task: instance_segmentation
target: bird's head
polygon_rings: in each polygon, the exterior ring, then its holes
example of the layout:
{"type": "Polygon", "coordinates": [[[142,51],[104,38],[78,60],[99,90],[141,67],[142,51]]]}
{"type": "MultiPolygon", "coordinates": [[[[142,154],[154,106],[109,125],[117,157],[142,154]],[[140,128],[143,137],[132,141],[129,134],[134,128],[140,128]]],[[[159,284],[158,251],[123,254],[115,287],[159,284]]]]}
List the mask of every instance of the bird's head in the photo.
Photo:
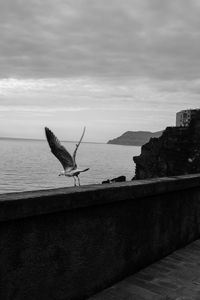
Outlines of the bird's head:
{"type": "Polygon", "coordinates": [[[58,176],[64,176],[65,175],[65,171],[61,171],[58,176]]]}

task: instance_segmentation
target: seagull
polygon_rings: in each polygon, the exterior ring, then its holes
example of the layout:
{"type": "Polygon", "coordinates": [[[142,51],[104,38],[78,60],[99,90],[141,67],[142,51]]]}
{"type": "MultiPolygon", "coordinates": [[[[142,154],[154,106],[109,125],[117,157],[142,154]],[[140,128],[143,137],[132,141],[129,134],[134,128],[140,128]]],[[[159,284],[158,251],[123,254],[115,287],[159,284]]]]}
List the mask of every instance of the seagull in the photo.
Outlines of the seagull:
{"type": "Polygon", "coordinates": [[[85,133],[85,126],[82,135],[78,143],[77,144],[72,156],[60,142],[56,136],[54,134],[49,128],[45,127],[45,132],[48,144],[49,144],[51,151],[61,163],[64,169],[65,170],[60,172],[59,176],[62,176],[73,177],[74,181],[74,186],[76,186],[76,178],[78,179],[78,183],[80,187],[80,183],[79,174],[88,170],[90,168],[82,169],[77,168],[76,159],[75,161],[77,151],[85,133]]]}

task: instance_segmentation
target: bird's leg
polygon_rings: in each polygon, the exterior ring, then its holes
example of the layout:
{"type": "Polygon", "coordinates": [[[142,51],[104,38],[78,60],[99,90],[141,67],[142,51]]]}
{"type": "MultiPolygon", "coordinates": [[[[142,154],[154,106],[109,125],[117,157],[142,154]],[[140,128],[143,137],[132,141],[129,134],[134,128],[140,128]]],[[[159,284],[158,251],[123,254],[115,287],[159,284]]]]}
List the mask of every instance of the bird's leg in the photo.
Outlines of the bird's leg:
{"type": "Polygon", "coordinates": [[[80,185],[80,179],[77,175],[78,181],[79,187],[80,185]]]}
{"type": "Polygon", "coordinates": [[[76,180],[75,176],[73,176],[74,182],[74,186],[76,186],[76,180]]]}

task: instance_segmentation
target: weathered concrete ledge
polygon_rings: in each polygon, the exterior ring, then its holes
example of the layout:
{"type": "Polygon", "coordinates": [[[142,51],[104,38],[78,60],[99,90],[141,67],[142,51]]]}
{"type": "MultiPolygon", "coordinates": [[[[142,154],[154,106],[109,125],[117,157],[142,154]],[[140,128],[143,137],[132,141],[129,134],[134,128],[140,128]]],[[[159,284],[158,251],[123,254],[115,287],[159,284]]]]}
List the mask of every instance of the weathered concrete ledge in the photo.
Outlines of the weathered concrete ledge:
{"type": "Polygon", "coordinates": [[[0,195],[0,298],[6,300],[14,299],[18,300],[53,299],[57,300],[84,299],[105,288],[200,237],[200,174],[138,181],[106,185],[85,186],[78,188],[67,188],[61,189],[0,195]]]}
{"type": "Polygon", "coordinates": [[[87,185],[79,187],[72,187],[34,191],[0,194],[0,221],[5,221],[5,220],[22,218],[35,215],[46,214],[59,211],[75,209],[83,207],[94,206],[132,199],[142,198],[165,193],[192,188],[199,187],[200,185],[200,174],[193,174],[191,175],[175,176],[151,179],[147,180],[138,180],[119,183],[92,185],[87,185]]]}

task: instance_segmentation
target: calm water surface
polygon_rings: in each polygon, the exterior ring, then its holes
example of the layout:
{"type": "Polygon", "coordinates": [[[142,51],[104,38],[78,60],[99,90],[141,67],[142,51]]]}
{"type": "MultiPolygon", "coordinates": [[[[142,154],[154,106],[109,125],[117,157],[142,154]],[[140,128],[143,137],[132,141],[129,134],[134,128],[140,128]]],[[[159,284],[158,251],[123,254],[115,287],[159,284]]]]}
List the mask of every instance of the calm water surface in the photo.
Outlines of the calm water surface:
{"type": "MultiPolygon", "coordinates": [[[[0,142],[1,147],[0,148],[0,193],[4,193],[20,191],[24,191],[42,189],[47,189],[70,186],[73,186],[73,178],[68,178],[63,176],[58,177],[59,172],[62,170],[62,166],[56,158],[51,153],[48,145],[46,141],[20,140],[2,140],[0,142]]],[[[127,176],[127,180],[131,180],[135,171],[135,167],[132,156],[140,154],[140,147],[104,144],[82,143],[78,149],[76,161],[79,167],[89,167],[90,170],[80,175],[81,185],[101,183],[104,180],[123,175],[127,176]]],[[[75,143],[67,142],[62,142],[71,154],[75,147],[75,143]]]]}

